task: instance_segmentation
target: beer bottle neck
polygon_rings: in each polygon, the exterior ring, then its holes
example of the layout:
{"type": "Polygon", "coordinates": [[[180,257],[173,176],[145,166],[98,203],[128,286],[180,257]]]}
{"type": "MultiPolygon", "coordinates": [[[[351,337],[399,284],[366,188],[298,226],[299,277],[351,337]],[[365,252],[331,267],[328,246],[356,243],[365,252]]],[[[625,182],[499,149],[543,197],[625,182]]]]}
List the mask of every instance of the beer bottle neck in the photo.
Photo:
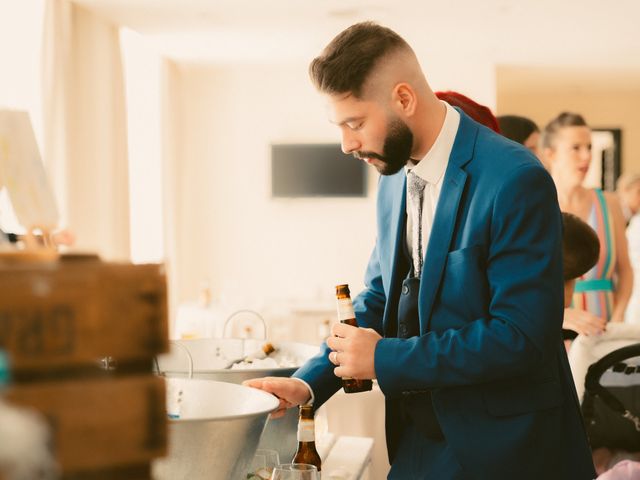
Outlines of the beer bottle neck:
{"type": "Polygon", "coordinates": [[[354,311],[353,304],[350,298],[345,298],[341,299],[337,299],[338,320],[340,321],[352,319],[355,319],[355,315],[354,311]]]}
{"type": "Polygon", "coordinates": [[[308,443],[312,442],[315,443],[315,428],[313,419],[308,419],[300,418],[298,425],[297,439],[299,443],[308,443]]]}

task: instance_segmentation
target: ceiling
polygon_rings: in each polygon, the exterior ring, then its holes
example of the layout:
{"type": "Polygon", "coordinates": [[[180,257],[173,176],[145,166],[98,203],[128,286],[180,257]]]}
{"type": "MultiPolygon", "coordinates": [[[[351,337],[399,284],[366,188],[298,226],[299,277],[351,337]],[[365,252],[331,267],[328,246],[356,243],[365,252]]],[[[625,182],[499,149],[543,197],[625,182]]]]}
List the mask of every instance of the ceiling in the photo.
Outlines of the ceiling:
{"type": "Polygon", "coordinates": [[[555,65],[603,68],[607,67],[640,69],[640,1],[636,0],[503,0],[369,0],[72,0],[77,4],[142,34],[165,55],[178,61],[201,62],[270,62],[300,60],[308,61],[339,31],[354,22],[371,19],[394,28],[412,44],[420,56],[446,56],[459,62],[483,60],[496,65],[555,65]]]}

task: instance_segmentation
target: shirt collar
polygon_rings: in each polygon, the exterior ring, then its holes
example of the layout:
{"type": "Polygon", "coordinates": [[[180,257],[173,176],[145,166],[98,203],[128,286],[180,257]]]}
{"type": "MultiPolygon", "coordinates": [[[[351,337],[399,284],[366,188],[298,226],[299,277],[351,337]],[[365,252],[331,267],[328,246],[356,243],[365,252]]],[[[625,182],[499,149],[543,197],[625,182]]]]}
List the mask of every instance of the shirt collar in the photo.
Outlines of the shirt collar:
{"type": "Polygon", "coordinates": [[[448,103],[441,101],[446,106],[446,113],[443,125],[434,143],[423,159],[417,163],[410,160],[407,164],[407,172],[410,170],[430,184],[437,184],[442,178],[446,169],[460,121],[460,114],[452,107],[448,103]]]}

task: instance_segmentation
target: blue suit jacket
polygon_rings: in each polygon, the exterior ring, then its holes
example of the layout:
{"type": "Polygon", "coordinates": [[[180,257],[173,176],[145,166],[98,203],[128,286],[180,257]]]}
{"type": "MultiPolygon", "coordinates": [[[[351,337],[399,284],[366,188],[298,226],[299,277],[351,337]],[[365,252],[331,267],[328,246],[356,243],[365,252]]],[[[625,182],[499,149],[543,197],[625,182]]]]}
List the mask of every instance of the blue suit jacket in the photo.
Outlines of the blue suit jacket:
{"type": "MultiPolygon", "coordinates": [[[[471,479],[591,479],[596,477],[561,336],[563,297],[561,218],[553,182],[538,160],[521,146],[493,133],[461,113],[461,120],[447,168],[424,261],[419,298],[420,337],[397,339],[395,312],[402,280],[396,272],[397,260],[402,251],[405,205],[405,171],[380,179],[377,206],[377,241],[366,272],[366,288],[354,301],[358,325],[373,328],[384,336],[375,350],[375,370],[379,384],[389,404],[404,391],[431,389],[433,405],[446,439],[471,479]]],[[[311,385],[319,406],[340,387],[324,346],[321,352],[295,374],[311,385]]],[[[391,458],[400,433],[387,408],[387,440],[391,458]]]]}

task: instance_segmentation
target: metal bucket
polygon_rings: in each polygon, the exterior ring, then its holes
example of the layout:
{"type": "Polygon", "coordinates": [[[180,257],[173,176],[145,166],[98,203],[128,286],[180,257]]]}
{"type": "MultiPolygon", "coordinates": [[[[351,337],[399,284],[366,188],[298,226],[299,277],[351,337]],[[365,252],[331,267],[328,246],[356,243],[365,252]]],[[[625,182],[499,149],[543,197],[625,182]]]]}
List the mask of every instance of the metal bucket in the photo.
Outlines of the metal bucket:
{"type": "Polygon", "coordinates": [[[196,379],[167,378],[167,408],[170,415],[179,415],[179,418],[169,419],[169,443],[168,456],[154,461],[153,466],[154,479],[159,480],[187,479],[192,480],[234,480],[245,479],[269,414],[278,407],[278,399],[258,390],[238,385],[210,380],[196,379]]]}
{"type": "MultiPolygon", "coordinates": [[[[264,340],[246,339],[193,339],[172,341],[170,353],[158,357],[158,371],[163,375],[169,377],[188,377],[191,368],[193,378],[214,380],[239,384],[248,379],[268,376],[289,377],[307,360],[318,352],[318,346],[294,342],[273,342],[277,349],[270,357],[282,363],[284,359],[293,360],[293,366],[271,368],[231,369],[221,368],[232,359],[241,358],[258,348],[264,340]]],[[[289,462],[293,457],[298,444],[296,436],[298,416],[297,409],[289,409],[282,418],[269,420],[260,441],[259,448],[274,450],[278,452],[282,462],[289,462]]]]}

